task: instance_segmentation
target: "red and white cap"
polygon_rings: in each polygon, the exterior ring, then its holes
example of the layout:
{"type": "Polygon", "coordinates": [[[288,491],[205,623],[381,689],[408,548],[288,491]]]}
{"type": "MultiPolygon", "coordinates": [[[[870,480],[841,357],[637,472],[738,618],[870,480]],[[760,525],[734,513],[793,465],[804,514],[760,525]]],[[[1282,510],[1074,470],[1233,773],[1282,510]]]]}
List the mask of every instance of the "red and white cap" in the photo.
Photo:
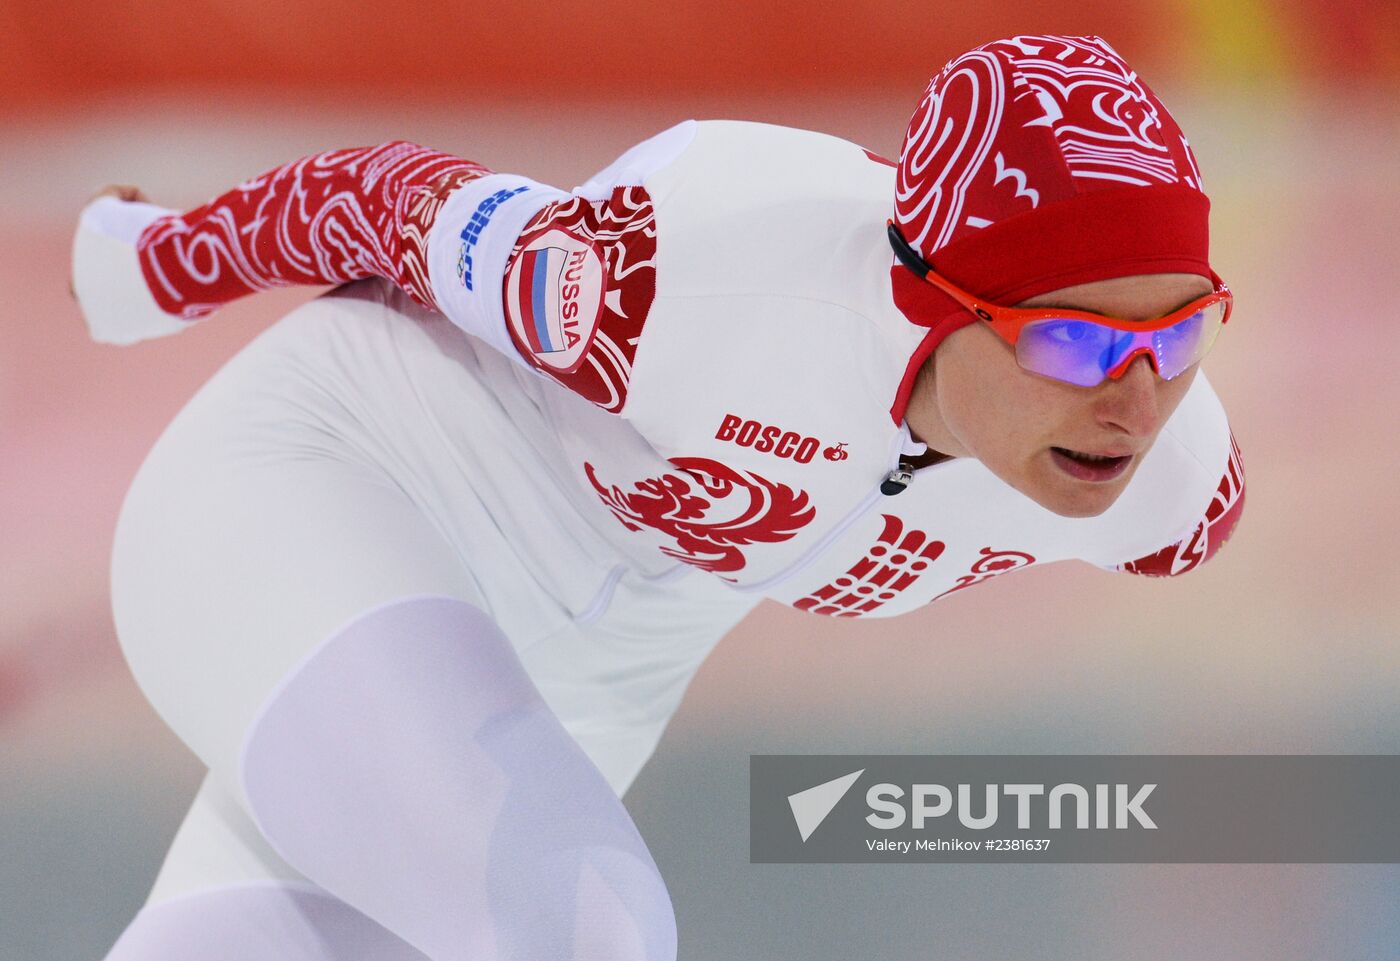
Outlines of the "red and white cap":
{"type": "MultiPolygon", "coordinates": [[[[930,82],[908,126],[898,164],[894,219],[905,238],[939,274],[968,291],[996,303],[1012,304],[1040,293],[1080,283],[1134,274],[1178,272],[1211,276],[1208,255],[1208,201],[1191,147],[1167,109],[1107,41],[1095,36],[1017,36],[986,43],[950,61],[930,82]]],[[[891,270],[895,303],[913,324],[929,328],[906,371],[895,413],[899,418],[918,367],[944,337],[977,318],[896,262],[891,270]]]]}

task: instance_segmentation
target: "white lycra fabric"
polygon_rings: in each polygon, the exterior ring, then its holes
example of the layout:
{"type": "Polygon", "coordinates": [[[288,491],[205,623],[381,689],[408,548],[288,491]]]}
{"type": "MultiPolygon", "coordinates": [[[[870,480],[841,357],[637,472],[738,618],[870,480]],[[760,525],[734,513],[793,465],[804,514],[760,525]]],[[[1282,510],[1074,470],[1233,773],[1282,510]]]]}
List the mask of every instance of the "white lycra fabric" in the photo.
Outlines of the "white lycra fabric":
{"type": "Polygon", "coordinates": [[[203,889],[146,907],[107,954],[106,961],[430,961],[422,953],[341,901],[304,882],[254,881],[213,889],[203,889]]]}
{"type": "Polygon", "coordinates": [[[511,345],[499,291],[499,278],[504,275],[514,241],[526,224],[545,204],[569,197],[565,192],[513,174],[492,174],[473,181],[450,196],[433,224],[428,247],[430,275],[439,279],[433,287],[447,299],[440,304],[463,329],[532,371],[511,345]],[[480,232],[480,241],[472,248],[473,275],[480,280],[468,289],[464,282],[448,283],[448,279],[464,274],[464,252],[459,252],[461,234],[486,218],[479,212],[487,205],[496,230],[480,232]]]}
{"type": "MultiPolygon", "coordinates": [[[[619,799],[654,748],[703,657],[756,602],[683,565],[648,574],[631,568],[597,529],[616,522],[600,505],[592,515],[572,509],[540,447],[553,443],[531,390],[501,391],[501,383],[540,381],[378,281],[340,289],[297,310],[262,334],[213,377],[166,429],[132,484],[118,524],[112,569],[114,614],[125,657],[151,704],[211,770],[149,900],[114,959],[167,958],[139,947],[200,930],[199,913],[237,913],[250,883],[264,882],[275,912],[293,910],[276,885],[305,885],[345,908],[317,914],[316,926],[361,916],[439,958],[667,958],[674,932],[664,887],[619,799]],[[338,706],[334,696],[355,676],[378,693],[338,706]],[[473,861],[474,845],[489,844],[506,862],[473,861]],[[463,748],[471,723],[479,726],[476,754],[463,748]],[[582,907],[589,918],[619,920],[595,928],[579,923],[582,907]],[[470,904],[507,911],[472,917],[470,904]],[[239,771],[246,740],[248,790],[239,771]]],[[[243,961],[301,957],[250,935],[243,961]]]]}
{"type": "Polygon", "coordinates": [[[289,675],[253,726],[245,748],[243,778],[253,815],[274,848],[333,894],[360,908],[436,961],[515,959],[522,961],[651,961],[676,957],[675,922],[665,884],[627,813],[606,781],[544,703],[500,630],[478,608],[452,598],[420,597],[393,602],[368,613],[329,639],[289,675]]]}
{"type": "Polygon", "coordinates": [[[268,693],[311,648],[377,604],[424,593],[459,598],[484,610],[504,632],[551,706],[621,794],[649,754],[693,673],[719,637],[759,601],[683,565],[663,563],[638,572],[608,539],[620,526],[603,505],[576,499],[556,470],[555,441],[538,402],[539,380],[382,282],[352,284],[302,307],[259,336],[203,386],[161,436],[131,486],[116,528],[112,576],[114,620],[130,667],[157,710],[211,768],[232,770],[245,733],[268,693]]]}

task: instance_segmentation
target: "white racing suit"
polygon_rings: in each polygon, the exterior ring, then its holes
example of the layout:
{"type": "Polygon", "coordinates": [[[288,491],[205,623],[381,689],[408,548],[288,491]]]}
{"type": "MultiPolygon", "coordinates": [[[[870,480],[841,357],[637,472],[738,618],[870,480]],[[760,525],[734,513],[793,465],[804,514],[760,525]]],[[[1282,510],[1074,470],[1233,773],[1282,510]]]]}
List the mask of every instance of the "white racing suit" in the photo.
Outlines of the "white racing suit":
{"type": "Polygon", "coordinates": [[[1074,558],[1134,574],[1178,574],[1205,561],[1232,531],[1243,507],[1243,471],[1221,406],[1201,373],[1118,501],[1098,518],[1061,518],[964,458],[893,477],[901,458],[922,452],[903,419],[922,331],[893,306],[886,230],[894,168],[856,145],[820,134],[758,124],[687,121],[640,144],[571,194],[404,143],[305,157],[187,214],[106,199],[85,210],[75,246],[75,287],[95,338],[122,343],[179,330],[226,300],[273,284],[362,281],[292,312],[236,357],[177,416],[136,478],[119,523],[113,570],[113,602],[121,644],[142,690],[211,771],[147,906],[111,954],[113,961],[195,954],[207,958],[672,958],[677,948],[666,888],[620,802],[708,651],[761,597],[838,617],[896,616],[1010,570],[1074,558]],[[211,937],[213,917],[246,932],[242,941],[211,937]]]}

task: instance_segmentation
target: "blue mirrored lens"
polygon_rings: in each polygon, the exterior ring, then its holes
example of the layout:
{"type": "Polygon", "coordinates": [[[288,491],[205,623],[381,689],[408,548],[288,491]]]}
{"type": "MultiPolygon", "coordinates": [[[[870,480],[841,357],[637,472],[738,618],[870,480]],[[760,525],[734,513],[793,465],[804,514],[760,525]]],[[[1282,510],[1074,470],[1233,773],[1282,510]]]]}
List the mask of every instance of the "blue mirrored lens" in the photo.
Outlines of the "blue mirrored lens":
{"type": "Polygon", "coordinates": [[[1037,321],[1023,328],[1016,345],[1017,362],[1027,370],[1076,385],[1088,387],[1100,384],[1108,372],[1135,350],[1145,346],[1152,350],[1159,375],[1166,379],[1175,377],[1203,358],[1213,344],[1223,324],[1226,305],[1222,302],[1198,311],[1170,327],[1155,331],[1123,331],[1086,321],[1066,318],[1037,321]]]}
{"type": "Polygon", "coordinates": [[[1017,363],[1028,370],[1081,386],[1093,386],[1101,381],[1105,371],[1104,360],[1113,355],[1116,330],[1089,322],[1071,319],[1051,319],[1032,323],[1023,328],[1016,344],[1017,363]]]}
{"type": "Polygon", "coordinates": [[[1158,362],[1159,371],[1164,378],[1174,377],[1202,359],[1212,346],[1222,326],[1225,310],[1225,303],[1218,303],[1193,314],[1175,325],[1153,333],[1151,345],[1158,362]]]}

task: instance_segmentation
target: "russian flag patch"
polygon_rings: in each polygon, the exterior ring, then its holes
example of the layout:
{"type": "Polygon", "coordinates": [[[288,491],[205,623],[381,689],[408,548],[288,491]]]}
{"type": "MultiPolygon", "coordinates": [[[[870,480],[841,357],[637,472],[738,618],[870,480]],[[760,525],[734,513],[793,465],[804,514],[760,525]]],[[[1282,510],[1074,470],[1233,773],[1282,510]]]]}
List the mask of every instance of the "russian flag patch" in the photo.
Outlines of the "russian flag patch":
{"type": "Polygon", "coordinates": [[[506,315],[519,344],[529,353],[537,364],[561,372],[571,372],[581,364],[594,337],[603,307],[603,259],[594,243],[557,227],[530,241],[514,260],[506,279],[506,315]]]}

